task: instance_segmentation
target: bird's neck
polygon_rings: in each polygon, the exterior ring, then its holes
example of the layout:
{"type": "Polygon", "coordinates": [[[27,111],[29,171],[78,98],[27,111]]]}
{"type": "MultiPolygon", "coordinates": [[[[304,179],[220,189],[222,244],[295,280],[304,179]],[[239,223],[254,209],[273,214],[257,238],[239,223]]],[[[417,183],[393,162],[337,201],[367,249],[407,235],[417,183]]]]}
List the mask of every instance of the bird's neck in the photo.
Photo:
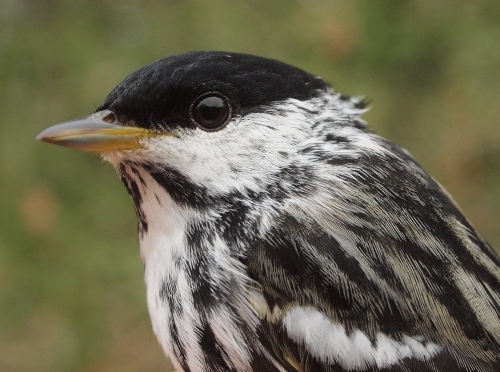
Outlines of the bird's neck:
{"type": "Polygon", "coordinates": [[[174,361],[178,359],[178,369],[186,369],[185,361],[203,361],[206,354],[202,341],[204,337],[210,338],[224,349],[233,349],[231,365],[240,365],[242,370],[249,370],[248,350],[252,348],[254,329],[257,323],[257,315],[243,294],[247,293],[251,280],[247,275],[238,248],[241,244],[229,244],[222,231],[214,226],[234,226],[227,220],[234,211],[230,210],[225,214],[220,211],[210,213],[179,205],[145,170],[124,165],[119,171],[123,181],[133,198],[139,221],[139,234],[141,255],[145,265],[145,280],[147,287],[147,300],[154,330],[164,350],[174,361]]]}

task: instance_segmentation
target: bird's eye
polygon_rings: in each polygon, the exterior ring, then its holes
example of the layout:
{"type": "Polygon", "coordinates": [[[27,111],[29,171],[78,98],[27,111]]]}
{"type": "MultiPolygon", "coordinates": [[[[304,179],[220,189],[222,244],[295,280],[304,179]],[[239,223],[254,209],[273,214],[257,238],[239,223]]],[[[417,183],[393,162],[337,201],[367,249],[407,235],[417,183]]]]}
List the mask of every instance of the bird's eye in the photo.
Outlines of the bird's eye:
{"type": "Polygon", "coordinates": [[[214,131],[222,128],[229,120],[231,116],[231,107],[226,97],[218,93],[207,93],[197,98],[191,106],[191,110],[192,120],[201,128],[208,131],[214,131]]]}

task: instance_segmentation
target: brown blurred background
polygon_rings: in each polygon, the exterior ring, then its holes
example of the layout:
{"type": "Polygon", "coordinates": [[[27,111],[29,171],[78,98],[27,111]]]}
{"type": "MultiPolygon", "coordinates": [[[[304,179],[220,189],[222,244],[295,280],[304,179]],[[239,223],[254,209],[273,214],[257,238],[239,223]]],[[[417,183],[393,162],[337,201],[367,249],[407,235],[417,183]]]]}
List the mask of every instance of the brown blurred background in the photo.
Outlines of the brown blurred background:
{"type": "Polygon", "coordinates": [[[406,147],[429,172],[450,191],[474,225],[496,249],[500,249],[500,1],[367,1],[136,1],[0,0],[0,371],[171,371],[153,335],[147,312],[141,262],[138,254],[135,217],[131,200],[112,169],[96,156],[35,142],[34,135],[51,124],[90,113],[122,78],[137,68],[162,56],[189,50],[214,49],[252,53],[279,59],[324,77],[341,93],[364,95],[371,101],[372,110],[363,116],[377,132],[406,147]]]}

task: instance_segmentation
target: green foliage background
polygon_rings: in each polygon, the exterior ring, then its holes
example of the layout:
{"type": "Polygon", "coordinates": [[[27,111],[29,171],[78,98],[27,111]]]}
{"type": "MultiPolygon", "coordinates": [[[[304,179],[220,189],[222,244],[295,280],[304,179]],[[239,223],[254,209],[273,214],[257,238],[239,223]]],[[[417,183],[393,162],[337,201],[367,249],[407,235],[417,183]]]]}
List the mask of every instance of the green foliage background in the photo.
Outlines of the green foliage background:
{"type": "Polygon", "coordinates": [[[155,340],[149,322],[136,235],[136,224],[132,204],[111,167],[95,156],[36,142],[35,134],[51,124],[90,113],[122,78],[142,65],[166,55],[189,50],[214,49],[246,52],[277,58],[324,77],[343,93],[366,95],[373,109],[364,116],[376,131],[409,149],[421,164],[448,189],[477,228],[494,247],[500,248],[500,10],[499,1],[370,1],[228,1],[124,1],[0,0],[0,371],[167,371],[171,369],[155,340]]]}

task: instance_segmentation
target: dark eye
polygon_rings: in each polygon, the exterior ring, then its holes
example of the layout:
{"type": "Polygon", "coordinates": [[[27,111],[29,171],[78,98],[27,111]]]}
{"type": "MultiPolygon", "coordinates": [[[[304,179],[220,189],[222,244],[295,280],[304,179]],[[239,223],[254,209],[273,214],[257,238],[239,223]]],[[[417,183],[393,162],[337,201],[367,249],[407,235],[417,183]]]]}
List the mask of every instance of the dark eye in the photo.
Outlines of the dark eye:
{"type": "Polygon", "coordinates": [[[197,98],[191,106],[191,112],[192,118],[197,125],[206,130],[213,131],[221,128],[229,121],[231,114],[231,108],[226,97],[218,93],[207,93],[197,98]]]}

